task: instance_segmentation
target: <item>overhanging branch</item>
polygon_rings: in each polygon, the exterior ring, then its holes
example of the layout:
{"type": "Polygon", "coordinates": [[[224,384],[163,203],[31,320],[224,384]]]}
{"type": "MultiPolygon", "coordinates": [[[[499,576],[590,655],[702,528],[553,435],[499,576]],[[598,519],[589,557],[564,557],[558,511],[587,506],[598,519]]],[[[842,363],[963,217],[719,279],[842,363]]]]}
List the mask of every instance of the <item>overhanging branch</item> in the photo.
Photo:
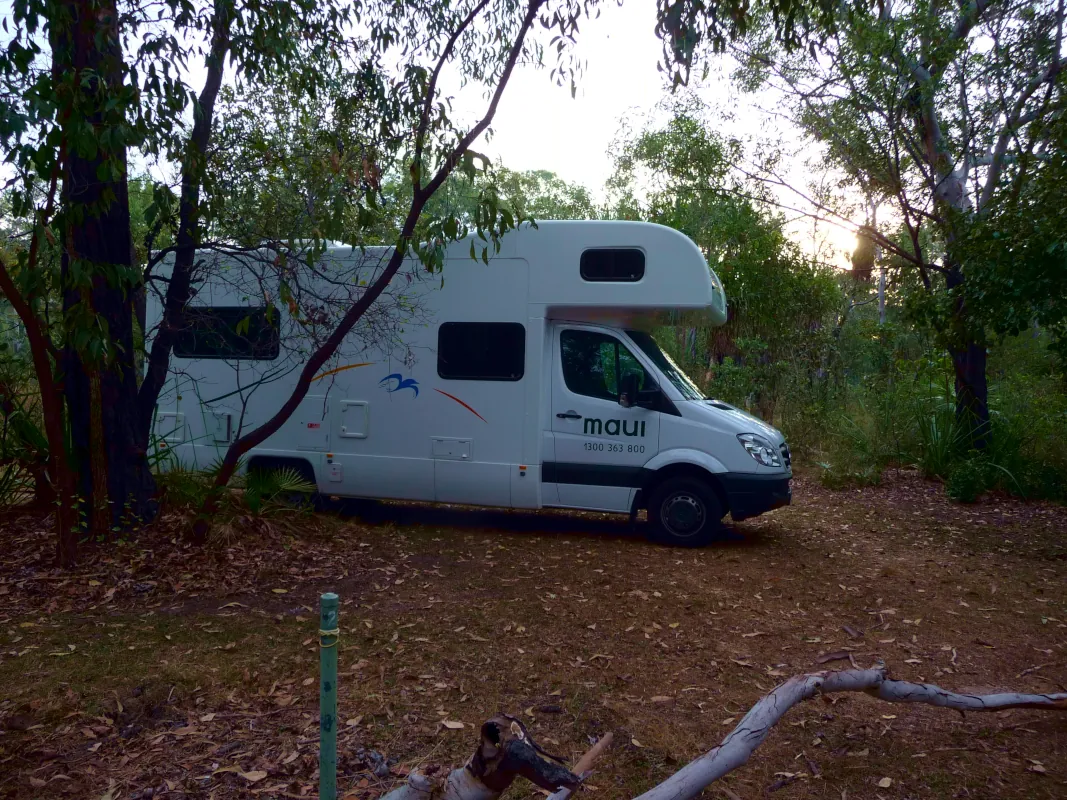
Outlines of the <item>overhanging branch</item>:
{"type": "Polygon", "coordinates": [[[416,135],[415,147],[412,166],[414,190],[418,192],[421,188],[422,174],[422,158],[437,85],[441,71],[450,58],[458,40],[463,33],[488,4],[490,0],[482,0],[479,4],[474,7],[451,35],[435,66],[427,87],[427,92],[416,135]]]}
{"type": "Polygon", "coordinates": [[[499,79],[486,113],[478,123],[463,137],[426,187],[421,190],[416,189],[416,197],[421,196],[424,202],[437,191],[473,142],[491,123],[494,117],[501,97],[510,79],[511,75],[524,46],[525,38],[545,0],[530,0],[527,11],[499,79]]]}

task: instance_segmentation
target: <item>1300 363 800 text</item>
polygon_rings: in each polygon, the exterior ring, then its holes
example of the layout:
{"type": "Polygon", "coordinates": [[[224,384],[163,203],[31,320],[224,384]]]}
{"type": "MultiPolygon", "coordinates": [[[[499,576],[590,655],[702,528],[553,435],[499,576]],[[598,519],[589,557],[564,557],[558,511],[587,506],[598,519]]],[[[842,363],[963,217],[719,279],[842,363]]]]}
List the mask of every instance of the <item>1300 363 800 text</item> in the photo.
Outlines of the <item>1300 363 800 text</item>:
{"type": "Polygon", "coordinates": [[[584,449],[587,451],[621,453],[636,453],[641,454],[645,452],[645,446],[638,444],[624,444],[608,442],[584,442],[584,449]]]}

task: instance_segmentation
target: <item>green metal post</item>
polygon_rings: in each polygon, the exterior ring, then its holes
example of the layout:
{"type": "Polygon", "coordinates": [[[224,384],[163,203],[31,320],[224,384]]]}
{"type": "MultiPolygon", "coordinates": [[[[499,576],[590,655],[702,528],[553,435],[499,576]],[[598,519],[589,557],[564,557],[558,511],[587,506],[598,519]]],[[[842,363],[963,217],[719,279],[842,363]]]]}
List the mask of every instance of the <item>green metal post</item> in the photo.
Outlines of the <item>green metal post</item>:
{"type": "Polygon", "coordinates": [[[321,595],[319,640],[320,644],[320,725],[319,800],[336,800],[337,676],[337,646],[339,639],[338,616],[338,595],[331,592],[321,595]]]}

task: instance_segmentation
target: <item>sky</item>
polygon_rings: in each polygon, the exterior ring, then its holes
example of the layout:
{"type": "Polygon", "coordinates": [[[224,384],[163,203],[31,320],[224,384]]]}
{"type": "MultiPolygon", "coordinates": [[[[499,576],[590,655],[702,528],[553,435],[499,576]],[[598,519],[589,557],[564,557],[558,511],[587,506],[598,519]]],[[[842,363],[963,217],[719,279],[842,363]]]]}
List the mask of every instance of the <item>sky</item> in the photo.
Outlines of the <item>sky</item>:
{"type": "MultiPolygon", "coordinates": [[[[667,84],[657,66],[662,54],[662,44],[655,34],[655,2],[640,0],[620,6],[604,2],[601,17],[582,23],[574,53],[586,64],[574,99],[568,86],[555,86],[547,66],[519,65],[504,93],[493,124],[493,137],[479,139],[472,147],[513,170],[548,170],[571,182],[582,184],[599,200],[604,200],[604,184],[613,171],[615,145],[624,119],[638,129],[648,119],[665,119],[659,105],[668,94],[667,84]]],[[[721,60],[710,78],[694,91],[710,108],[724,108],[734,115],[730,132],[736,135],[756,134],[799,142],[797,130],[778,130],[781,123],[759,109],[766,98],[741,96],[730,89],[721,60]]],[[[853,233],[823,224],[815,231],[810,220],[798,220],[787,227],[803,249],[842,267],[856,242],[853,233]]],[[[454,97],[456,117],[473,122],[487,104],[481,90],[452,83],[443,88],[454,97]]],[[[800,186],[806,181],[803,163],[793,166],[791,178],[800,186]]],[[[782,197],[783,201],[795,205],[797,197],[782,197]]]]}
{"type": "MultiPolygon", "coordinates": [[[[569,86],[555,86],[547,69],[524,65],[517,69],[502,98],[493,126],[495,137],[480,143],[482,152],[502,160],[511,170],[547,169],[573,182],[581,183],[598,195],[612,171],[611,145],[619,131],[620,120],[629,114],[648,112],[664,95],[664,84],[656,66],[661,53],[660,41],[654,36],[655,4],[645,0],[620,7],[604,2],[601,18],[582,23],[574,53],[585,62],[585,72],[579,79],[576,97],[572,98],[569,86]]],[[[457,110],[473,114],[485,105],[477,91],[467,95],[457,94],[457,110]]]]}

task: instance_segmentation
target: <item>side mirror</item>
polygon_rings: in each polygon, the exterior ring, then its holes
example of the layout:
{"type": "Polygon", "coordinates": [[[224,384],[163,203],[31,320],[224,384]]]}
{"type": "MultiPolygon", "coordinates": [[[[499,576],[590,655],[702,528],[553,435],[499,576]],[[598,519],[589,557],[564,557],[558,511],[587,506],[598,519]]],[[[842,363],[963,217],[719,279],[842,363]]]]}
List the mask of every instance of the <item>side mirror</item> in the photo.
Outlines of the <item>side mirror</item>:
{"type": "Polygon", "coordinates": [[[621,381],[618,401],[620,406],[627,408],[634,407],[640,405],[640,376],[635,373],[631,373],[624,376],[621,381]]]}

